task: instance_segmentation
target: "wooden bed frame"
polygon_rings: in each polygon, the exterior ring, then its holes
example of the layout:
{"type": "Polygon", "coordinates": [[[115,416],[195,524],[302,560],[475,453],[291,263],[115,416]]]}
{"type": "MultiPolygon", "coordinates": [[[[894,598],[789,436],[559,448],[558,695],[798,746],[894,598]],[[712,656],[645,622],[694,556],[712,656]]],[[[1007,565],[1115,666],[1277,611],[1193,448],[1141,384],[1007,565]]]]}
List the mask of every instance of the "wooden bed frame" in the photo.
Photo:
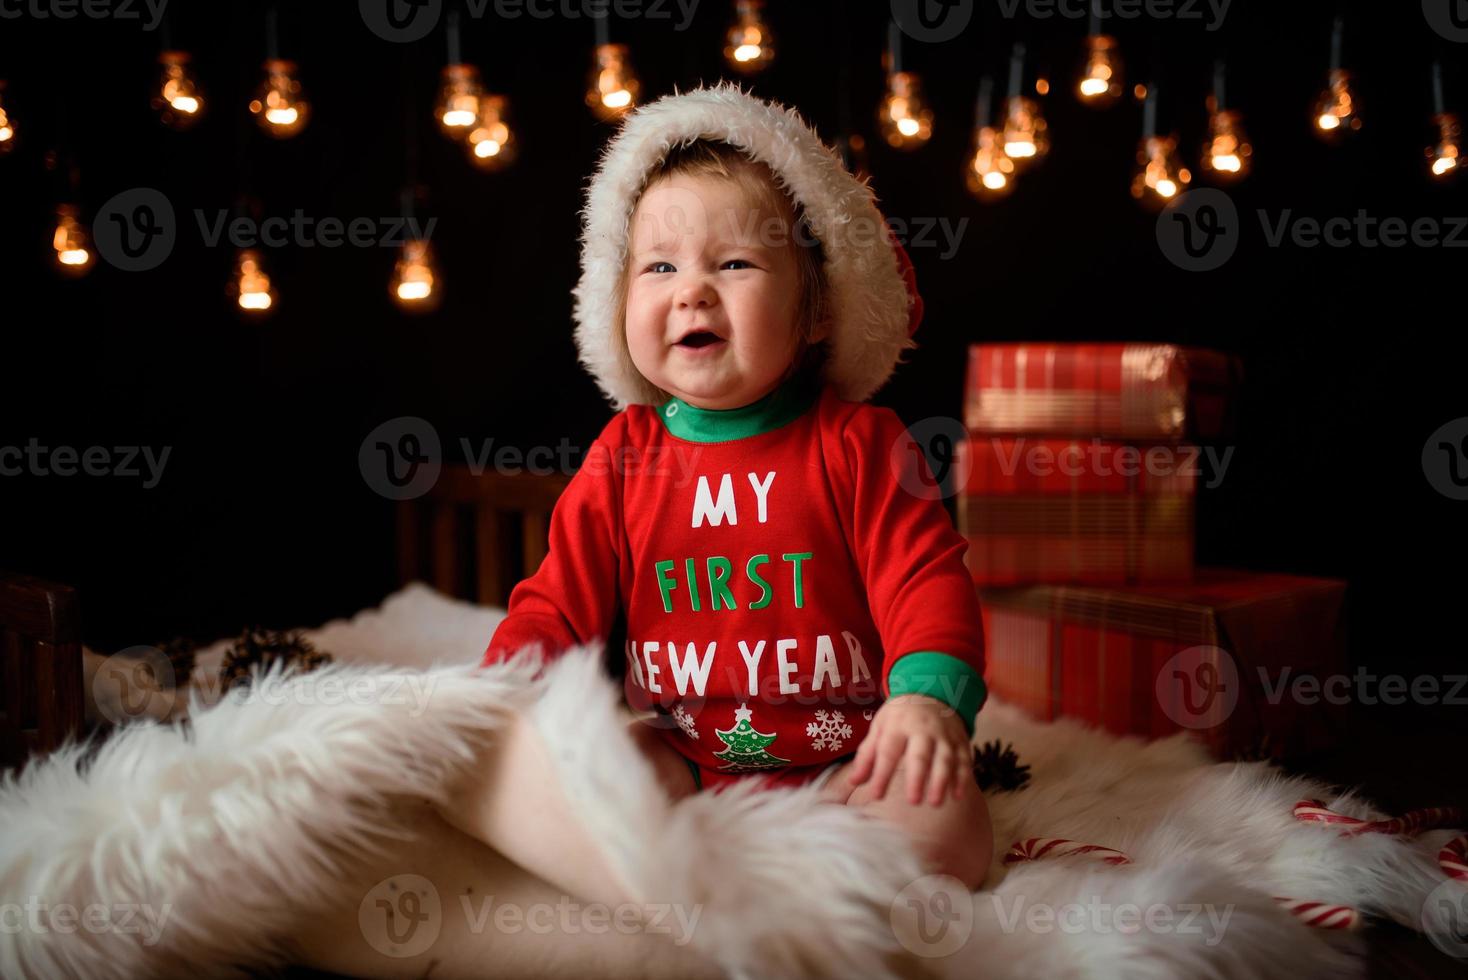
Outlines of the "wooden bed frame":
{"type": "MultiPolygon", "coordinates": [[[[473,472],[463,465],[445,465],[434,488],[418,499],[399,502],[396,517],[397,578],[399,586],[421,579],[447,595],[487,605],[505,606],[514,583],[536,571],[547,552],[550,514],[571,476],[473,472]]],[[[72,734],[84,731],[86,720],[80,606],[77,591],[66,585],[0,570],[0,771],[17,767],[32,755],[49,753],[72,734]]]]}

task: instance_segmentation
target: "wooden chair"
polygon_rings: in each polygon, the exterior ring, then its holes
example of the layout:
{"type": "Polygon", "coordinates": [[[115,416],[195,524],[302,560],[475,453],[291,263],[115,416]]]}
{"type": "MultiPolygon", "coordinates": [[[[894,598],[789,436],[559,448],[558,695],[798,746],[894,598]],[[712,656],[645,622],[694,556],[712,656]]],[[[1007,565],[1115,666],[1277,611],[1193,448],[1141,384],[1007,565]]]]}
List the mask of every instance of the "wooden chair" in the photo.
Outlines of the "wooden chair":
{"type": "Polygon", "coordinates": [[[73,588],[25,575],[0,571],[0,768],[14,768],[33,755],[47,753],[59,746],[69,735],[83,731],[84,715],[80,607],[77,593],[73,588]]]}
{"type": "Polygon", "coordinates": [[[445,465],[435,486],[425,496],[398,503],[397,526],[398,585],[421,579],[448,595],[487,605],[506,606],[513,584],[537,571],[548,550],[550,513],[572,477],[560,474],[542,475],[487,472],[475,474],[466,465],[445,465]]]}

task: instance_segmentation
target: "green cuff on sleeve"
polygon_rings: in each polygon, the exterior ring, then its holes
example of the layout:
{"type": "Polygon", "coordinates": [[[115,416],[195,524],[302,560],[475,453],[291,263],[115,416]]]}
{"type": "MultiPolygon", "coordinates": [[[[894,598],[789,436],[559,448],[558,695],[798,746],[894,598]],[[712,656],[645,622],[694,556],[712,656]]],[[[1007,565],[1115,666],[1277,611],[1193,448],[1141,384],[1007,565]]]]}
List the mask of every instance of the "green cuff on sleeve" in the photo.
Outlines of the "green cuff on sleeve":
{"type": "Polygon", "coordinates": [[[975,718],[987,697],[987,688],[981,675],[970,665],[957,657],[937,651],[916,651],[899,656],[890,667],[888,674],[888,698],[906,694],[919,694],[934,698],[951,706],[958,714],[971,738],[974,733],[975,718]]]}

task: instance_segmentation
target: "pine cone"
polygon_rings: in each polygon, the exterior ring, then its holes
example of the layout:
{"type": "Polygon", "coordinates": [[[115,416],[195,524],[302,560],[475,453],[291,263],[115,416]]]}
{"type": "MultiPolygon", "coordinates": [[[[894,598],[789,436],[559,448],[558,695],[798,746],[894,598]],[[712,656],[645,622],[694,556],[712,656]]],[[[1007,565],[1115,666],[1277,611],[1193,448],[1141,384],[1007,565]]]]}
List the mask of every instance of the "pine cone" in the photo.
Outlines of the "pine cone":
{"type": "Polygon", "coordinates": [[[1005,746],[996,740],[985,743],[977,752],[974,764],[974,777],[982,791],[995,785],[997,791],[1009,791],[1021,789],[1027,784],[1030,778],[1028,765],[1019,765],[1012,744],[1005,746]]]}
{"type": "Polygon", "coordinates": [[[223,692],[227,693],[238,683],[248,684],[253,667],[258,664],[262,672],[277,662],[283,661],[303,674],[333,661],[333,657],[328,653],[316,650],[300,631],[283,632],[252,627],[246,628],[226,653],[220,668],[220,678],[223,692]]]}

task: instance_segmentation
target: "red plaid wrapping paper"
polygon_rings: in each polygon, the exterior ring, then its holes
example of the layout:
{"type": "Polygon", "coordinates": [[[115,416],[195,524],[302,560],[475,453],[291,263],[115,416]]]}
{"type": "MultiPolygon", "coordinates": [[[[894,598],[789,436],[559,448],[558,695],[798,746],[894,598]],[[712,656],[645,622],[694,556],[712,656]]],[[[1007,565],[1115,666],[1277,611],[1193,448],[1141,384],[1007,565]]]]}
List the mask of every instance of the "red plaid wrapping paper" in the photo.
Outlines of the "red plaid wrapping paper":
{"type": "Polygon", "coordinates": [[[1235,393],[1244,373],[1240,359],[1213,351],[1162,344],[988,343],[971,345],[965,399],[965,424],[970,430],[983,433],[1098,436],[1123,440],[1181,441],[1218,438],[1233,433],[1235,393]]]}
{"type": "Polygon", "coordinates": [[[1117,733],[1156,737],[1192,729],[1219,759],[1254,750],[1267,734],[1273,755],[1306,755],[1331,746],[1344,725],[1345,707],[1318,696],[1310,703],[1291,695],[1291,682],[1301,675],[1347,674],[1343,610],[1346,582],[1230,569],[1200,568],[1193,584],[1121,588],[1046,586],[979,589],[986,636],[986,682],[996,696],[1043,720],[1069,716],[1117,733]]]}
{"type": "Polygon", "coordinates": [[[1115,584],[1189,581],[1194,568],[1195,494],[1199,463],[1195,447],[1166,445],[1138,446],[1110,440],[973,435],[955,450],[955,472],[959,488],[956,510],[958,528],[970,542],[965,561],[976,584],[999,585],[1061,582],[1115,584]]]}

